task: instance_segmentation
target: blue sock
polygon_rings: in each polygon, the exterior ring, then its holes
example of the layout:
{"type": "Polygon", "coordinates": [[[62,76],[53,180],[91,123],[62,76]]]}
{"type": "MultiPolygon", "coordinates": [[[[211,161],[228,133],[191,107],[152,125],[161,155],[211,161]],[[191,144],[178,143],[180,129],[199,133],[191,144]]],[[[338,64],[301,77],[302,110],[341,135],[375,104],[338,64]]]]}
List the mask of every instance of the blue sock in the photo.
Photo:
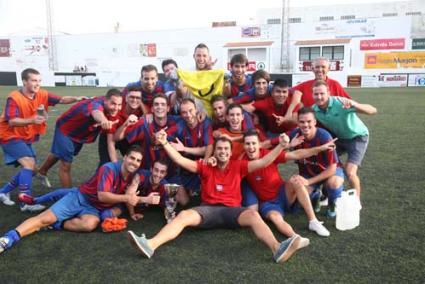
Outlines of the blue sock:
{"type": "Polygon", "coordinates": [[[112,209],[105,209],[100,212],[100,220],[103,221],[107,218],[111,218],[115,217],[113,213],[112,209]]]}
{"type": "Polygon", "coordinates": [[[58,231],[63,229],[63,221],[56,221],[56,222],[51,225],[50,225],[53,229],[54,230],[58,231]]]}
{"type": "Polygon", "coordinates": [[[24,168],[22,169],[21,169],[18,180],[18,184],[20,192],[23,193],[30,195],[32,195],[32,180],[33,170],[32,170],[24,168]]]}
{"type": "Polygon", "coordinates": [[[54,191],[48,193],[35,198],[34,199],[34,204],[41,204],[49,202],[55,202],[57,201],[70,192],[71,192],[71,189],[65,188],[61,189],[58,189],[54,191]]]}
{"type": "Polygon", "coordinates": [[[341,186],[335,189],[327,189],[328,195],[328,200],[329,204],[334,204],[335,200],[340,197],[344,187],[342,184],[341,186]]]}
{"type": "Polygon", "coordinates": [[[6,194],[10,192],[17,187],[20,173],[19,171],[18,174],[17,174],[13,177],[11,181],[10,181],[4,186],[3,187],[0,191],[0,193],[6,194]]]}
{"type": "Polygon", "coordinates": [[[4,235],[11,241],[8,244],[7,249],[8,249],[14,245],[17,242],[21,239],[20,234],[15,230],[10,230],[4,235]]]}

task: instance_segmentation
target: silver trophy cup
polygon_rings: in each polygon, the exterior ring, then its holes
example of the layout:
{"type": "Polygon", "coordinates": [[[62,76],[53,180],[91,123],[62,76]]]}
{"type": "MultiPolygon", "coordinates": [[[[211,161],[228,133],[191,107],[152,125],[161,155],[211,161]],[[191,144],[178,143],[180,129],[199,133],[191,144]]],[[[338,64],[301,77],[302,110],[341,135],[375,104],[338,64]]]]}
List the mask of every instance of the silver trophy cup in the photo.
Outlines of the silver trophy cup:
{"type": "Polygon", "coordinates": [[[164,186],[167,196],[166,195],[165,205],[165,209],[164,214],[168,224],[169,223],[174,219],[175,215],[175,209],[177,205],[176,195],[180,187],[180,185],[176,184],[165,184],[164,186]]]}

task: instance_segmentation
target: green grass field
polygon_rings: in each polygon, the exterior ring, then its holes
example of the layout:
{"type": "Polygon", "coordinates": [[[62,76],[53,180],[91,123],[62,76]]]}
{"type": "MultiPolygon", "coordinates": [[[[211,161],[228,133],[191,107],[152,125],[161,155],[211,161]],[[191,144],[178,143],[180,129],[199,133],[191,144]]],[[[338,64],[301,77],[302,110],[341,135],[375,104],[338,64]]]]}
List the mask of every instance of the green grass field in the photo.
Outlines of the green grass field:
{"type": "MultiPolygon", "coordinates": [[[[350,89],[349,93],[358,101],[370,103],[378,108],[379,114],[371,117],[361,116],[371,132],[369,148],[360,173],[363,186],[361,220],[360,226],[354,230],[342,232],[335,229],[335,221],[319,215],[331,233],[330,238],[322,238],[308,230],[305,214],[287,216],[287,220],[299,234],[310,238],[312,245],[296,253],[284,266],[275,264],[268,249],[247,230],[186,230],[182,236],[160,248],[150,260],[144,258],[129,245],[124,232],[105,234],[99,230],[88,234],[79,233],[42,231],[24,239],[15,247],[0,256],[0,283],[53,282],[139,282],[156,283],[193,282],[224,283],[247,282],[274,283],[291,282],[348,283],[398,283],[402,282],[425,283],[425,251],[422,246],[425,242],[425,161],[425,130],[425,88],[382,88],[378,89],[350,89]]],[[[85,145],[73,165],[74,185],[82,183],[93,173],[97,163],[97,144],[85,145]]],[[[147,213],[141,221],[129,223],[129,229],[151,236],[163,226],[164,220],[158,209],[147,213]]],[[[32,215],[21,213],[18,206],[11,207],[0,205],[0,235],[32,215]]],[[[44,159],[50,147],[55,118],[69,106],[60,106],[50,111],[48,134],[35,144],[39,159],[44,159]]],[[[106,88],[53,88],[50,90],[60,95],[104,95],[106,88]]],[[[0,183],[4,184],[17,170],[13,168],[4,166],[1,160],[0,171],[0,183]]],[[[296,171],[293,163],[282,166],[282,175],[287,178],[296,171]]],[[[6,96],[12,87],[0,87],[0,108],[4,108],[6,96]]],[[[34,193],[38,195],[47,192],[40,184],[38,180],[34,179],[34,193]]],[[[59,186],[56,167],[48,174],[54,186],[59,186]]],[[[274,230],[279,240],[284,238],[274,230]]],[[[16,191],[11,195],[16,201],[16,191]]]]}

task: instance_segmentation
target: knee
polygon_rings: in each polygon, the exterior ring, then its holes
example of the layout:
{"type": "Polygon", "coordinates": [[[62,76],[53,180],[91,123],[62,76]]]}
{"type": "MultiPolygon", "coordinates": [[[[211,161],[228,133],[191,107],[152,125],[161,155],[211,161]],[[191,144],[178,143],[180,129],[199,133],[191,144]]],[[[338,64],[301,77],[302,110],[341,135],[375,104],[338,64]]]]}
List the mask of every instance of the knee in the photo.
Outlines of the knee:
{"type": "Polygon", "coordinates": [[[245,216],[244,217],[250,220],[261,220],[261,216],[260,216],[259,212],[252,209],[248,209],[244,211],[241,213],[245,216]]]}
{"type": "Polygon", "coordinates": [[[86,232],[90,232],[96,229],[99,223],[99,220],[97,219],[89,219],[91,220],[87,220],[82,227],[82,231],[86,232]]]}
{"type": "Polygon", "coordinates": [[[353,171],[354,172],[347,172],[347,175],[346,173],[348,180],[352,181],[350,180],[357,180],[358,178],[357,173],[353,171]]]}
{"type": "Polygon", "coordinates": [[[277,221],[282,219],[282,215],[278,212],[273,210],[272,212],[271,210],[267,216],[267,218],[273,222],[277,221]]]}
{"type": "Polygon", "coordinates": [[[341,178],[330,178],[326,184],[326,188],[331,189],[336,189],[340,188],[343,184],[343,179],[341,178]]]}
{"type": "Polygon", "coordinates": [[[191,212],[188,210],[183,210],[177,215],[176,219],[184,220],[190,217],[191,216],[191,212]]]}

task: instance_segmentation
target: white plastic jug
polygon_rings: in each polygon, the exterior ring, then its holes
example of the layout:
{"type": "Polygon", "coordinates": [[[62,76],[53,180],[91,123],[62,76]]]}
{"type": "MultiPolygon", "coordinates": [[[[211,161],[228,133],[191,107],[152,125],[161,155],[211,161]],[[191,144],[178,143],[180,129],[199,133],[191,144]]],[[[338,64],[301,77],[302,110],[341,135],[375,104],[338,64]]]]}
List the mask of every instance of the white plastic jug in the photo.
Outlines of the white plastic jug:
{"type": "Polygon", "coordinates": [[[350,189],[342,192],[341,197],[337,199],[335,203],[336,209],[336,228],[343,231],[345,230],[349,230],[353,229],[359,225],[360,221],[360,215],[361,205],[355,189],[350,189]]]}

